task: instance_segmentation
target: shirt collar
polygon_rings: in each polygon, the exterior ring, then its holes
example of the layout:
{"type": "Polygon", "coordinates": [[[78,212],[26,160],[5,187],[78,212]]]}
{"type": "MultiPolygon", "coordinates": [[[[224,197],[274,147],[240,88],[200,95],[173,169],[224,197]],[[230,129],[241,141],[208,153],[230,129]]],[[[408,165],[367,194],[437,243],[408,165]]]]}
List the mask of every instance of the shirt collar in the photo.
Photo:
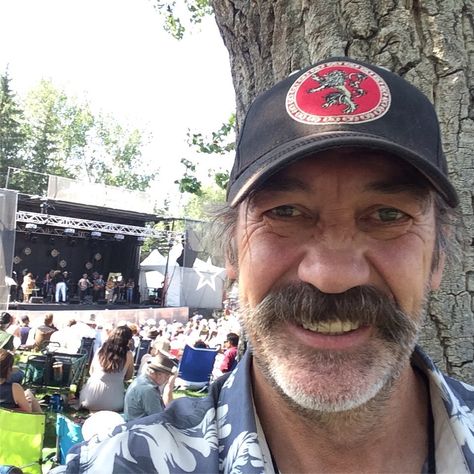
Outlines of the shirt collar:
{"type": "MultiPolygon", "coordinates": [[[[412,363],[426,375],[429,385],[429,390],[434,421],[435,457],[438,472],[446,472],[467,473],[474,472],[474,387],[452,379],[443,375],[426,354],[417,346],[412,357],[412,363]]],[[[269,472],[273,470],[268,448],[263,430],[259,424],[253,400],[250,370],[252,358],[248,350],[242,359],[223,385],[218,404],[222,416],[232,427],[233,434],[221,439],[221,448],[224,453],[228,450],[235,436],[242,432],[253,433],[257,439],[259,448],[258,456],[269,472]]]]}

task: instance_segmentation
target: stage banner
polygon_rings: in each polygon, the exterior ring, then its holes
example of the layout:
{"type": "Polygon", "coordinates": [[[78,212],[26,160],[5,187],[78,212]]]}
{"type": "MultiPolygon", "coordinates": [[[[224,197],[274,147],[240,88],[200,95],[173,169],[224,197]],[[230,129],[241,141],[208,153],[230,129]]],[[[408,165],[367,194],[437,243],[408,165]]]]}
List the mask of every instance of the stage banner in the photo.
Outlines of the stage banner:
{"type": "Polygon", "coordinates": [[[8,308],[10,290],[11,286],[16,283],[12,278],[13,261],[15,238],[16,215],[17,207],[17,191],[12,190],[0,189],[0,310],[5,312],[8,308]]]}

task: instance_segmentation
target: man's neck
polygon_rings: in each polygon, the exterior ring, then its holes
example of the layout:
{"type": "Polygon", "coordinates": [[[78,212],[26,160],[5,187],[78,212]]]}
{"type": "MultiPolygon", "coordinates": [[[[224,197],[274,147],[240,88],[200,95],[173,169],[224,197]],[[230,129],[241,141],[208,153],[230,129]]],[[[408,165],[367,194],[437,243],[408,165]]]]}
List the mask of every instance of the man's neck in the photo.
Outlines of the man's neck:
{"type": "Polygon", "coordinates": [[[375,472],[420,472],[428,452],[428,393],[425,385],[416,375],[410,366],[406,367],[399,378],[390,388],[390,392],[378,400],[350,412],[330,414],[310,413],[296,410],[270,385],[254,364],[252,368],[253,390],[255,405],[267,442],[280,472],[318,473],[344,472],[348,473],[375,472]]]}

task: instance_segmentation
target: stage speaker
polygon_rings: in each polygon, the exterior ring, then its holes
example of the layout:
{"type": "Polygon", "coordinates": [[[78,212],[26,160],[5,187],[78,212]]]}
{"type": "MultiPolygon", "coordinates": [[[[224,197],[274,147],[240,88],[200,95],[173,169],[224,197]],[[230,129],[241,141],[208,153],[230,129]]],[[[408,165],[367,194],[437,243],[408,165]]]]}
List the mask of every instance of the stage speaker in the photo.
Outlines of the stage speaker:
{"type": "Polygon", "coordinates": [[[45,301],[43,301],[43,297],[34,296],[30,298],[30,303],[37,303],[41,304],[45,301]]]}
{"type": "Polygon", "coordinates": [[[69,300],[69,304],[79,304],[80,302],[79,298],[77,297],[71,297],[69,300]]]}
{"type": "Polygon", "coordinates": [[[97,304],[102,305],[108,304],[106,303],[108,302],[104,299],[99,299],[98,301],[97,299],[97,304]]]}

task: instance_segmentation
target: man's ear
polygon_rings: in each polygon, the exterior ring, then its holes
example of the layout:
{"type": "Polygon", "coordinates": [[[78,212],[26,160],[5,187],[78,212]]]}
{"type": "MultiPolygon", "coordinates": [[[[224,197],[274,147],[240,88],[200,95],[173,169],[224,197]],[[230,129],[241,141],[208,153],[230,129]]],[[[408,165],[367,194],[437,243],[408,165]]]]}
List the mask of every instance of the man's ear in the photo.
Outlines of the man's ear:
{"type": "Polygon", "coordinates": [[[430,286],[431,290],[435,290],[439,289],[441,283],[443,272],[445,267],[446,259],[446,255],[444,251],[443,251],[441,252],[440,253],[439,258],[437,266],[433,270],[431,274],[430,282],[430,286]]]}
{"type": "Polygon", "coordinates": [[[233,237],[229,245],[226,250],[225,261],[225,267],[227,275],[230,280],[238,280],[238,260],[236,247],[234,238],[233,237]]]}
{"type": "Polygon", "coordinates": [[[238,276],[237,264],[235,263],[231,263],[227,258],[226,260],[225,267],[227,275],[227,277],[231,280],[237,280],[238,276]]]}

